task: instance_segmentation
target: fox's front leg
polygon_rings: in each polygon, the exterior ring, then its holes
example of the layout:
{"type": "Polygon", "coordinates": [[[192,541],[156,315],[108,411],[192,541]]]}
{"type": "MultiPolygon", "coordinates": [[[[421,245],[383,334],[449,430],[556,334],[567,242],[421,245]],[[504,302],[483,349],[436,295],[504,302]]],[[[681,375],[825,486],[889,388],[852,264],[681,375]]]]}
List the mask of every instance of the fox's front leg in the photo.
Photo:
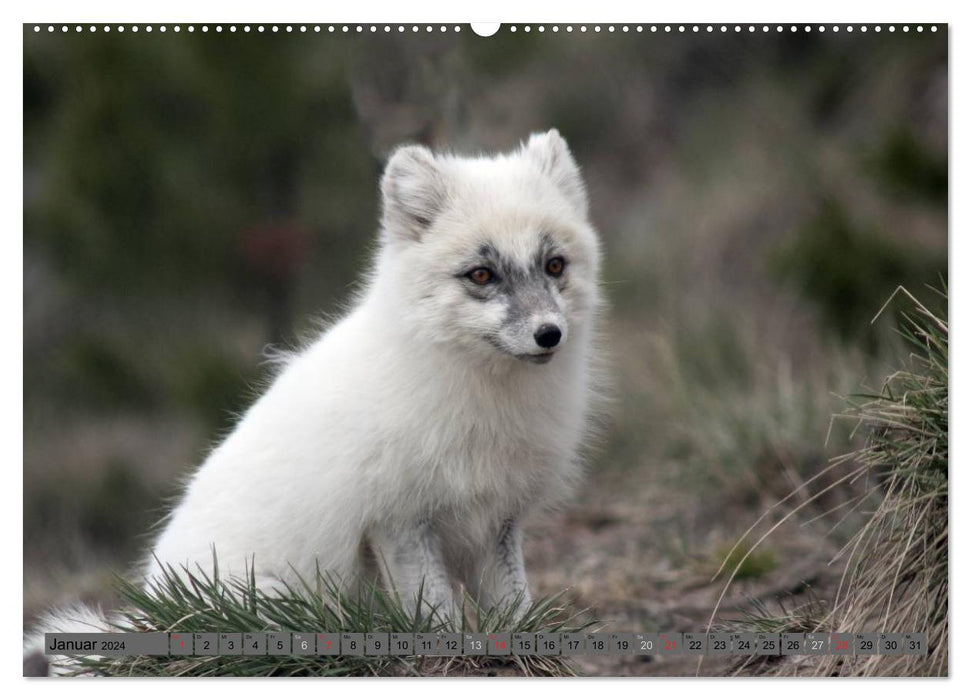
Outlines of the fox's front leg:
{"type": "Polygon", "coordinates": [[[468,585],[476,597],[480,608],[487,610],[496,606],[517,604],[516,617],[520,616],[529,608],[531,604],[522,551],[522,530],[516,519],[510,519],[503,522],[498,532],[492,539],[489,546],[483,549],[476,558],[468,585]]]}
{"type": "Polygon", "coordinates": [[[453,602],[452,585],[445,566],[441,541],[437,534],[428,523],[395,523],[383,523],[371,530],[371,541],[383,581],[388,590],[396,592],[402,602],[407,605],[416,603],[420,591],[422,599],[429,609],[445,615],[453,614],[453,602]]]}

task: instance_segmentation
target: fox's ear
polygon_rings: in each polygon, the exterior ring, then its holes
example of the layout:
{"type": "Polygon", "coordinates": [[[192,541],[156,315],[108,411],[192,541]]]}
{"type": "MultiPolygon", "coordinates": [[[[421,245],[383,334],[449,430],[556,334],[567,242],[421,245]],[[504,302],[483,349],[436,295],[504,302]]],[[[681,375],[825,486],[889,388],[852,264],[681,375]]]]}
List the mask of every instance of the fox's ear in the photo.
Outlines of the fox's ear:
{"type": "Polygon", "coordinates": [[[443,208],[447,194],[445,180],[431,151],[423,146],[409,145],[397,148],[389,158],[381,182],[383,214],[382,219],[385,234],[398,236],[412,240],[419,240],[443,208]]]}
{"type": "Polygon", "coordinates": [[[546,132],[532,134],[522,151],[549,177],[581,215],[587,216],[587,200],[585,186],[578,166],[573,157],[565,140],[555,128],[546,132]]]}

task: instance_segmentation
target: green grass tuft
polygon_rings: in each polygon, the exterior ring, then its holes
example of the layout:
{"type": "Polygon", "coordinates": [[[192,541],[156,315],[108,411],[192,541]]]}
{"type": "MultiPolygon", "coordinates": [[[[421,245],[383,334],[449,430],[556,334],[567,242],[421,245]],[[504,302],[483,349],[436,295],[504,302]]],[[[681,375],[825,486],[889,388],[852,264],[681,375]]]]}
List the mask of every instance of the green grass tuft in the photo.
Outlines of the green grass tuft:
{"type": "Polygon", "coordinates": [[[719,572],[734,571],[734,580],[758,579],[764,577],[778,568],[779,564],[779,559],[775,551],[767,548],[754,551],[746,557],[742,556],[745,550],[737,545],[730,548],[722,548],[717,555],[718,567],[719,572]]]}
{"type": "MultiPolygon", "coordinates": [[[[480,611],[469,600],[455,620],[424,604],[406,605],[374,584],[351,596],[333,577],[318,571],[313,580],[293,585],[282,583],[273,592],[258,589],[251,570],[245,578],[220,578],[216,561],[212,572],[166,569],[163,577],[143,587],[120,577],[116,586],[123,603],[114,626],[121,632],[179,631],[187,633],[210,632],[426,632],[461,631],[578,632],[595,623],[580,623],[564,603],[564,593],[536,600],[520,618],[517,613],[519,600],[489,611],[480,611]]],[[[508,673],[535,676],[575,675],[566,658],[530,656],[491,657],[273,656],[229,656],[81,658],[76,673],[115,676],[383,676],[478,675],[503,669],[508,673]]]]}

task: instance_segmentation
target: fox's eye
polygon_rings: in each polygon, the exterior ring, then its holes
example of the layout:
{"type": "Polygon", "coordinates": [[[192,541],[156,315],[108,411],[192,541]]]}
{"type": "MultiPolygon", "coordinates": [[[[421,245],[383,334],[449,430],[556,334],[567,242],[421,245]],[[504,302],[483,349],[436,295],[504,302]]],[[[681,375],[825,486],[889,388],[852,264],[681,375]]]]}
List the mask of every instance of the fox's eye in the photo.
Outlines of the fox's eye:
{"type": "Polygon", "coordinates": [[[481,267],[473,270],[467,274],[467,277],[476,284],[481,285],[489,284],[494,278],[494,274],[489,268],[481,267]]]}
{"type": "Polygon", "coordinates": [[[546,265],[546,272],[553,277],[560,277],[565,269],[565,260],[561,257],[554,257],[549,260],[546,265]]]}

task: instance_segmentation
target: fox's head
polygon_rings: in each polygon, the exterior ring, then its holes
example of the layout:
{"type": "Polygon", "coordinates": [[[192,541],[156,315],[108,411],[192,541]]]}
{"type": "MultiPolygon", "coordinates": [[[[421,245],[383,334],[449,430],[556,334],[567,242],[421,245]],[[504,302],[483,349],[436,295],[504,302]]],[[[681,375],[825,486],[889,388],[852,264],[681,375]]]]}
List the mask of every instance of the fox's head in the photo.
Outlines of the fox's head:
{"type": "Polygon", "coordinates": [[[556,130],[531,136],[516,152],[494,156],[467,158],[434,153],[421,146],[401,146],[390,156],[381,184],[383,201],[382,246],[375,282],[384,294],[396,297],[394,302],[411,333],[472,351],[539,364],[548,362],[587,330],[598,306],[599,243],[588,220],[584,181],[565,141],[556,130]]]}

